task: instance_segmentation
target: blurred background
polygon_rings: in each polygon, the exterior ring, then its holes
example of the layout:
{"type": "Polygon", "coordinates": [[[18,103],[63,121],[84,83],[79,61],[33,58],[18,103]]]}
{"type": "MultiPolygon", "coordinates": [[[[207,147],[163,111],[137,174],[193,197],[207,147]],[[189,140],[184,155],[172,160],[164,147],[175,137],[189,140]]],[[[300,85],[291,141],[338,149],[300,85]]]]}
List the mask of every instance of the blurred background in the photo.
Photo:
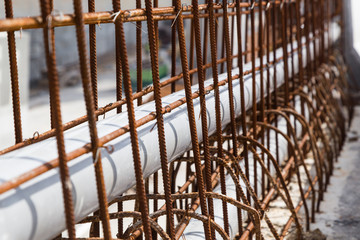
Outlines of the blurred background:
{"type": "MultiPolygon", "coordinates": [[[[21,109],[24,138],[32,138],[34,134],[41,133],[50,129],[50,121],[48,83],[44,53],[42,29],[16,31],[17,57],[19,68],[19,74],[21,101],[21,109]]],[[[56,51],[58,71],[61,88],[61,104],[64,123],[85,114],[85,105],[83,99],[81,81],[77,54],[75,26],[55,28],[56,51]]],[[[114,102],[116,97],[115,90],[115,29],[112,23],[97,25],[97,53],[99,92],[99,107],[114,102]]],[[[11,93],[8,52],[6,32],[0,32],[0,150],[14,144],[14,136],[11,100],[11,93]]],[[[360,29],[357,25],[360,21],[360,16],[358,12],[360,8],[360,0],[346,0],[345,8],[346,14],[346,58],[350,68],[350,73],[353,77],[360,75],[360,68],[356,67],[360,65],[360,29]]],[[[161,79],[169,77],[171,70],[171,20],[159,22],[159,54],[160,66],[159,71],[161,79]]],[[[132,82],[134,87],[136,83],[136,58],[135,54],[136,32],[136,23],[124,23],[132,82]]],[[[152,83],[150,58],[146,22],[142,22],[142,31],[143,53],[142,55],[143,65],[142,74],[144,87],[152,83]]],[[[40,16],[39,0],[13,0],[14,17],[40,16]]],[[[54,1],[54,15],[68,14],[73,12],[72,0],[54,1]]],[[[96,11],[104,11],[112,9],[112,1],[96,1],[96,11]]],[[[135,1],[122,0],[121,5],[123,10],[135,8],[135,1]]],[[[190,19],[185,21],[187,44],[190,44],[190,19]]],[[[159,0],[159,7],[171,6],[172,0],[159,0]]],[[[0,4],[0,19],[5,18],[4,4],[0,4]]],[[[83,0],[83,11],[87,12],[88,8],[87,0],[83,0]]],[[[183,0],[182,4],[191,5],[191,0],[183,0]]],[[[360,87],[360,82],[353,81],[356,89],[360,87]]],[[[86,28],[87,34],[89,29],[87,24],[86,28]]],[[[181,67],[180,61],[176,67],[181,67]]],[[[204,0],[199,2],[204,4],[204,0]]],[[[217,23],[221,25],[221,20],[217,23]]]]}
{"type": "MultiPolygon", "coordinates": [[[[24,138],[32,138],[34,134],[41,133],[50,129],[48,82],[43,44],[43,29],[16,31],[17,59],[18,61],[22,119],[24,138]]],[[[74,26],[57,28],[55,32],[57,64],[61,90],[62,114],[64,123],[86,114],[83,98],[77,50],[75,28],[74,26]]],[[[96,25],[97,37],[97,53],[99,92],[99,107],[115,101],[115,79],[116,74],[115,63],[115,32],[114,23],[96,25]]],[[[14,145],[14,136],[12,110],[8,49],[6,32],[0,32],[0,149],[14,145]]],[[[170,53],[171,49],[171,28],[172,20],[159,22],[159,56],[160,64],[159,68],[160,78],[169,76],[171,65],[170,53]]],[[[134,84],[133,90],[136,90],[136,58],[135,54],[136,32],[136,23],[125,23],[124,27],[128,51],[131,77],[134,84]]],[[[13,0],[14,17],[40,16],[39,0],[13,0]]],[[[152,83],[150,58],[146,22],[142,22],[142,30],[143,54],[142,52],[143,66],[142,73],[144,87],[152,83]]],[[[72,0],[62,0],[54,2],[54,15],[69,14],[73,12],[72,0]]],[[[96,1],[96,11],[107,11],[112,8],[112,1],[96,1]]],[[[122,10],[135,9],[135,1],[121,1],[122,10]]],[[[161,0],[158,7],[171,6],[172,0],[161,0]]],[[[5,18],[4,4],[0,4],[0,19],[5,18]]],[[[83,0],[83,12],[88,10],[87,0],[83,0]]],[[[191,0],[185,0],[183,4],[190,4],[191,0]]],[[[87,24],[86,33],[88,34],[89,29],[87,24]]]]}

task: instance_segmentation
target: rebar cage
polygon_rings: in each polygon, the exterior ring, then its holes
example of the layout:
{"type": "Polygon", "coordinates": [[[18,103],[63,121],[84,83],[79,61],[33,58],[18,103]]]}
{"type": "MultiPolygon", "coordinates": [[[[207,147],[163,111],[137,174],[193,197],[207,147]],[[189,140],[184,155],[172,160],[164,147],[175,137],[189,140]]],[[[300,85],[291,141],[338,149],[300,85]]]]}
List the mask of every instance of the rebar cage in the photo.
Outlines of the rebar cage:
{"type": "Polygon", "coordinates": [[[262,225],[266,225],[274,239],[284,239],[294,223],[298,239],[308,230],[315,217],[345,137],[347,122],[351,117],[351,99],[344,92],[348,88],[346,67],[342,55],[342,1],[328,0],[314,0],[202,1],[192,0],[190,4],[175,0],[166,7],[159,7],[159,0],[136,0],[136,9],[122,11],[120,0],[112,0],[113,8],[106,12],[96,12],[95,0],[88,0],[88,11],[84,11],[81,0],[73,0],[74,13],[64,14],[53,10],[53,0],[39,0],[41,16],[14,18],[12,0],[5,0],[6,19],[0,19],[0,31],[7,32],[15,139],[15,145],[0,151],[1,179],[0,188],[1,218],[0,236],[15,239],[83,239],[141,239],[167,239],[264,238],[262,225]],[[43,46],[45,53],[50,100],[49,115],[52,125],[48,131],[36,134],[30,139],[23,139],[15,31],[43,28],[43,46]],[[80,70],[87,115],[66,123],[62,122],[60,91],[55,42],[56,29],[65,26],[75,26],[80,70]],[[113,85],[116,90],[116,101],[104,106],[98,106],[97,41],[97,27],[101,24],[114,24],[115,54],[116,78],[113,85]],[[169,46],[170,76],[159,79],[159,50],[161,43],[158,24],[166,21],[171,38],[169,46]],[[275,197],[283,201],[290,214],[287,223],[280,228],[274,225],[266,210],[275,197]],[[126,38],[125,22],[133,22],[136,28],[136,76],[131,78],[126,38]],[[14,212],[17,201],[27,201],[24,211],[31,205],[38,218],[36,224],[26,218],[14,221],[10,214],[21,218],[21,210],[14,212]],[[151,65],[151,85],[145,86],[143,72],[144,44],[148,46],[151,65]],[[36,156],[36,146],[55,139],[50,150],[57,154],[54,158],[36,156]],[[86,128],[90,136],[77,135],[85,141],[75,148],[67,148],[73,143],[66,133],[79,131],[86,128]],[[4,174],[11,167],[22,166],[25,156],[39,158],[37,163],[11,174],[4,174]],[[55,176],[59,187],[38,189],[36,184],[55,176]],[[300,199],[295,201],[291,195],[287,185],[295,178],[299,188],[300,199]],[[76,238],[79,228],[86,228],[89,235],[76,238]],[[304,161],[308,153],[312,153],[313,163],[310,167],[304,161]],[[110,111],[118,113],[104,120],[99,117],[110,111]],[[116,124],[116,128],[104,130],[109,123],[116,124]],[[37,192],[41,193],[42,202],[34,199],[37,192]],[[153,100],[144,100],[146,95],[153,95],[153,100]],[[28,224],[32,230],[21,231],[28,224]],[[60,199],[63,205],[57,205],[55,199],[60,199]]]}

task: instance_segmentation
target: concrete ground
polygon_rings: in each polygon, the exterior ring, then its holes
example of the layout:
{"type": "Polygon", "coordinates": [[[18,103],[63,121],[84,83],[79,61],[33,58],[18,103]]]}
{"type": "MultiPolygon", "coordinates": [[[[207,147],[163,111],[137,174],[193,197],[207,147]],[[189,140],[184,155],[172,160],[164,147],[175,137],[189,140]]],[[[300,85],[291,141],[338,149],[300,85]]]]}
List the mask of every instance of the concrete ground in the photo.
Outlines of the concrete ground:
{"type": "Polygon", "coordinates": [[[320,213],[316,215],[316,223],[311,225],[311,229],[320,229],[323,234],[326,235],[328,240],[338,240],[342,239],[351,240],[360,239],[360,106],[356,107],[354,117],[344,146],[338,161],[335,165],[334,169],[334,173],[330,180],[330,184],[324,196],[324,200],[321,205],[320,209],[320,213]]]}
{"type": "MultiPolygon", "coordinates": [[[[315,223],[310,224],[310,232],[305,233],[304,239],[309,240],[353,240],[360,239],[360,105],[354,109],[355,111],[351,126],[347,134],[347,138],[337,162],[334,165],[334,171],[320,207],[320,212],[315,214],[315,223]]],[[[290,212],[280,197],[270,203],[269,209],[266,213],[279,233],[290,217],[290,212]]],[[[292,199],[295,205],[301,201],[297,179],[293,176],[288,187],[292,199]]],[[[273,236],[268,228],[266,223],[262,221],[262,232],[265,239],[273,239],[273,236]]],[[[310,153],[305,160],[308,169],[314,174],[314,160],[310,153]]],[[[285,238],[285,239],[292,240],[296,239],[296,230],[294,222],[285,238]]],[[[298,215],[301,224],[305,227],[305,218],[304,207],[302,207],[298,215]]],[[[300,174],[302,179],[306,179],[305,172],[300,167],[300,174]]],[[[310,207],[310,201],[307,201],[310,207]]]]}

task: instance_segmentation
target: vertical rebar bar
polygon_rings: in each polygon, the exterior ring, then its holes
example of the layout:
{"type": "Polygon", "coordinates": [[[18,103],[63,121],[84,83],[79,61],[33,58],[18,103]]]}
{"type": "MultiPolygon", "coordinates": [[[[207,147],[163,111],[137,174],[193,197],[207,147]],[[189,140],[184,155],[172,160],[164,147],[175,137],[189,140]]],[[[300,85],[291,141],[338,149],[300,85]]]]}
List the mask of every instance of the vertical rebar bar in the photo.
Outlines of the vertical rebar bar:
{"type": "MultiPolygon", "coordinates": [[[[199,193],[201,209],[203,215],[208,216],[207,205],[205,195],[205,190],[202,171],[201,170],[201,166],[200,153],[198,141],[193,102],[191,96],[191,88],[189,72],[188,65],[188,60],[186,50],[186,45],[184,27],[183,18],[181,8],[181,4],[180,0],[175,0],[175,10],[178,14],[176,21],[177,30],[180,49],[180,53],[182,65],[185,90],[186,99],[187,107],[189,118],[189,122],[191,134],[191,139],[195,165],[198,185],[199,189],[199,193]]],[[[204,229],[205,235],[207,239],[211,239],[210,224],[204,223],[204,229]]]]}
{"type": "Polygon", "coordinates": [[[40,0],[42,20],[47,23],[43,29],[46,61],[48,72],[49,89],[52,106],[51,108],[53,112],[52,117],[53,122],[56,133],[56,140],[59,159],[60,176],[62,185],[63,196],[67,230],[70,238],[76,238],[75,223],[74,210],[72,194],[72,184],[70,178],[69,170],[67,164],[67,158],[65,148],[61,113],[60,92],[58,74],[56,66],[55,36],[54,31],[51,25],[51,4],[49,0],[40,0]]]}
{"type": "Polygon", "coordinates": [[[159,149],[161,162],[161,167],[162,171],[164,188],[166,199],[167,223],[169,227],[170,233],[169,237],[174,238],[175,234],[174,217],[172,207],[173,202],[171,196],[170,179],[167,156],[165,135],[164,126],[164,122],[162,109],[161,92],[160,86],[159,65],[157,45],[154,18],[153,20],[152,4],[151,0],[146,0],[145,2],[147,18],[148,36],[148,40],[149,42],[151,55],[152,73],[154,88],[154,92],[156,112],[157,123],[158,131],[159,149]]]}
{"type": "MultiPolygon", "coordinates": [[[[136,187],[137,197],[139,205],[141,212],[141,216],[144,228],[145,238],[147,240],[151,240],[152,238],[149,217],[148,203],[146,195],[145,188],[144,179],[142,169],[139,146],[137,129],[136,128],[134,108],[132,90],[129,65],[128,62],[128,57],[122,19],[118,18],[115,20],[117,28],[117,34],[120,48],[119,51],[119,59],[121,62],[121,69],[123,76],[126,99],[127,111],[128,118],[129,122],[130,134],[132,149],[133,158],[136,183],[136,187]]],[[[120,1],[118,3],[119,11],[121,10],[120,1]]]]}
{"type": "Polygon", "coordinates": [[[91,143],[92,151],[94,162],[97,189],[100,209],[100,217],[102,221],[103,231],[105,239],[111,239],[111,235],[110,220],[108,210],[108,204],[103,173],[101,156],[101,152],[99,148],[99,143],[97,130],[96,123],[95,108],[93,96],[93,92],[91,83],[90,79],[89,62],[86,49],[87,49],[86,45],[84,24],[82,6],[81,0],[74,0],[73,2],[74,8],[77,42],[80,65],[82,82],[87,114],[88,118],[91,143]]]}
{"type": "MultiPolygon", "coordinates": [[[[10,68],[11,86],[12,100],[13,112],[13,116],[15,136],[15,143],[18,143],[22,142],[22,130],[21,111],[20,100],[19,83],[18,68],[17,63],[16,48],[16,44],[15,35],[14,31],[8,31],[7,34],[8,45],[9,57],[10,68]]],[[[12,0],[5,0],[5,17],[11,19],[13,18],[13,13],[12,0]]]]}

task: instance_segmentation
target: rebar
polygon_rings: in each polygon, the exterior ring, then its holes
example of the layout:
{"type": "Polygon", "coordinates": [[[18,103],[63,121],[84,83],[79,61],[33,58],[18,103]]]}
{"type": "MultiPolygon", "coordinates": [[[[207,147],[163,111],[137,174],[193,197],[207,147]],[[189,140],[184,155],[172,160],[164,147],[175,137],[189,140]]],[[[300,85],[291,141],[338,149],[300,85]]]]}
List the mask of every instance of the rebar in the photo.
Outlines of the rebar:
{"type": "MultiPolygon", "coordinates": [[[[106,12],[96,11],[94,0],[88,0],[88,12],[83,12],[81,0],[73,0],[74,13],[56,15],[52,0],[40,0],[41,16],[27,17],[14,17],[12,0],[5,0],[5,18],[0,20],[0,32],[7,32],[15,141],[14,145],[0,151],[0,164],[18,153],[36,159],[42,154],[32,155],[35,148],[54,139],[55,158],[41,156],[41,164],[25,166],[21,171],[13,170],[0,184],[0,202],[8,203],[10,194],[14,199],[29,198],[25,193],[19,197],[19,191],[29,185],[36,189],[36,182],[53,174],[59,174],[64,211],[51,217],[55,219],[65,218],[66,228],[45,229],[43,221],[38,224],[41,236],[1,226],[0,238],[10,231],[14,238],[28,237],[67,239],[124,239],[158,239],[202,238],[207,239],[247,239],[253,236],[257,239],[264,239],[260,220],[264,219],[274,239],[283,239],[294,221],[299,240],[315,219],[346,135],[346,122],[350,121],[343,113],[342,109],[350,109],[351,101],[345,93],[348,87],[346,68],[341,52],[335,50],[343,38],[330,33],[339,17],[342,3],[331,0],[283,0],[219,1],[207,0],[202,4],[195,0],[189,6],[178,0],[170,0],[167,7],[159,7],[159,0],[135,1],[136,9],[121,10],[121,0],[112,0],[112,9],[106,12]],[[31,139],[23,139],[20,94],[19,73],[15,31],[43,28],[44,48],[49,88],[51,125],[48,131],[35,134],[31,139]],[[62,122],[60,91],[61,81],[57,70],[55,29],[65,26],[74,26],[78,56],[86,114],[67,123],[62,122]],[[114,33],[106,38],[114,37],[114,101],[104,106],[100,106],[101,66],[98,43],[101,32],[96,30],[97,24],[114,24],[114,33]],[[78,170],[74,170],[77,163],[90,159],[94,175],[96,193],[89,192],[83,203],[89,208],[84,210],[78,204],[78,170]],[[285,203],[290,216],[285,225],[278,227],[266,209],[277,196],[285,203]],[[76,131],[86,126],[90,136],[83,145],[68,150],[68,130],[76,131]],[[300,202],[295,202],[287,185],[296,178],[300,202]],[[147,86],[144,80],[147,58],[150,62],[152,84],[147,86]],[[126,175],[118,175],[122,170],[116,167],[110,174],[109,159],[117,166],[134,169],[126,175]],[[159,68],[166,55],[169,75],[161,79],[159,68]],[[163,43],[160,28],[166,26],[171,37],[168,44],[163,43]],[[315,171],[310,171],[304,160],[311,153],[315,171]],[[124,31],[126,21],[135,24],[134,31],[124,31]],[[89,235],[79,236],[77,228],[88,228],[89,235]],[[125,149],[130,152],[127,158],[114,156],[125,149]],[[115,115],[104,120],[98,117],[112,111],[115,115]],[[108,184],[110,175],[120,179],[113,182],[112,189],[108,184]],[[85,35],[85,25],[89,25],[88,44],[85,35]],[[106,120],[115,127],[105,131],[106,120]],[[133,32],[135,42],[125,40],[133,32]],[[130,218],[131,225],[126,227],[125,218],[130,218]],[[133,80],[130,73],[134,69],[137,73],[133,80]],[[181,118],[183,122],[174,124],[176,118],[181,118]],[[153,100],[147,100],[146,95],[153,95],[153,100]],[[304,216],[298,211],[304,206],[304,216]],[[136,195],[130,192],[135,185],[136,195]],[[67,229],[67,238],[62,232],[67,229]],[[90,228],[83,223],[91,223],[90,228]],[[133,46],[134,54],[129,50],[133,46]]],[[[41,188],[46,204],[52,204],[41,188]]],[[[6,209],[0,218],[6,218],[6,209]]]]}

